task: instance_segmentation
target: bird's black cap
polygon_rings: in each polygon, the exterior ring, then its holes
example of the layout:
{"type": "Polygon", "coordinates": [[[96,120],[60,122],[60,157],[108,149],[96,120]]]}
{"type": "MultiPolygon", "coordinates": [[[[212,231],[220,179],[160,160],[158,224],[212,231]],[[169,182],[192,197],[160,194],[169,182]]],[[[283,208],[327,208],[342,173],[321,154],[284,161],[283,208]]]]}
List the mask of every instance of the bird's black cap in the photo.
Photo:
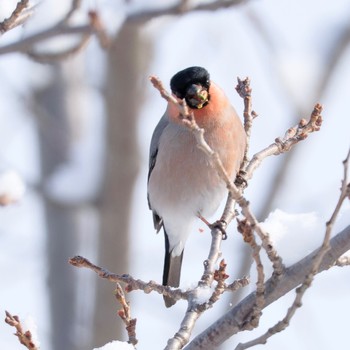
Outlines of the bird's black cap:
{"type": "Polygon", "coordinates": [[[173,93],[180,98],[185,98],[187,89],[193,84],[199,84],[209,90],[210,82],[210,76],[207,70],[201,67],[193,66],[180,71],[173,76],[170,82],[170,86],[173,93]]]}

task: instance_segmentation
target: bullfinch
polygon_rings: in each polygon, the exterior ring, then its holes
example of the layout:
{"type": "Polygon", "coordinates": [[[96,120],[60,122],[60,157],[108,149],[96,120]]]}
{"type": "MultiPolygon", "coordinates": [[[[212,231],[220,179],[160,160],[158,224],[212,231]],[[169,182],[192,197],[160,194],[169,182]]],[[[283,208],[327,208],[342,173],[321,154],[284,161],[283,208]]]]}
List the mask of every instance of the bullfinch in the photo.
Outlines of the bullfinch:
{"type": "MultiPolygon", "coordinates": [[[[149,160],[148,189],[148,198],[149,206],[153,213],[154,226],[157,232],[163,227],[165,238],[165,253],[163,277],[163,285],[179,287],[181,268],[185,243],[191,231],[192,226],[197,217],[207,217],[215,213],[220,203],[227,193],[226,185],[210,162],[206,154],[198,147],[194,136],[188,128],[182,124],[177,108],[172,103],[168,103],[167,109],[156,127],[151,140],[149,160]]],[[[196,123],[205,131],[204,136],[206,141],[213,150],[218,153],[226,171],[234,181],[244,155],[246,144],[246,135],[240,119],[222,89],[211,80],[208,71],[204,68],[195,66],[182,70],[173,76],[170,83],[172,93],[179,99],[185,99],[188,106],[193,112],[196,123]]],[[[175,303],[170,297],[163,297],[168,308],[175,303]]]]}

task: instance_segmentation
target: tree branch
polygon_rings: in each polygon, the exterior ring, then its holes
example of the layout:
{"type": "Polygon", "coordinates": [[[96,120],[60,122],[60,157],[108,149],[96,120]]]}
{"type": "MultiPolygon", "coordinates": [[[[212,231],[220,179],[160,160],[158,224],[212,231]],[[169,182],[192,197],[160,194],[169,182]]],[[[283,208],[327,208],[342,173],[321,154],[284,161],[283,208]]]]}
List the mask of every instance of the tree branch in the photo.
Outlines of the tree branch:
{"type": "Polygon", "coordinates": [[[155,18],[167,15],[179,15],[192,12],[199,11],[214,11],[220,9],[228,8],[234,6],[242,4],[247,2],[247,0],[219,0],[211,2],[205,3],[205,2],[192,7],[188,6],[188,1],[182,1],[172,6],[160,9],[150,10],[146,10],[132,14],[128,15],[126,19],[127,22],[133,22],[140,23],[148,21],[155,18]]]}
{"type": "Polygon", "coordinates": [[[270,337],[277,333],[285,330],[289,325],[292,318],[295,314],[298,308],[302,307],[302,299],[306,291],[310,287],[315,276],[318,273],[321,262],[327,252],[331,248],[329,243],[333,226],[339,213],[341,206],[350,193],[347,174],[348,172],[348,164],[350,156],[350,149],[346,158],[343,162],[344,169],[344,173],[342,182],[341,191],[339,198],[333,213],[330,219],[326,224],[326,230],[323,242],[321,247],[315,256],[312,265],[301,286],[297,288],[295,298],[291,306],[288,310],[285,317],[271,328],[269,328],[267,332],[255,339],[245,343],[238,344],[235,350],[244,350],[259,344],[266,344],[270,337]]]}
{"type": "Polygon", "coordinates": [[[236,87],[236,90],[239,95],[244,101],[244,110],[243,114],[244,118],[244,127],[247,137],[246,148],[241,169],[245,169],[249,162],[248,156],[250,143],[251,131],[254,118],[258,117],[257,113],[252,110],[252,106],[251,95],[252,90],[250,86],[250,80],[248,77],[242,81],[240,78],[237,78],[238,83],[236,87]]]}
{"type": "Polygon", "coordinates": [[[137,320],[136,318],[132,319],[131,317],[130,304],[126,300],[124,292],[121,286],[118,282],[116,282],[116,286],[115,293],[116,298],[121,305],[122,307],[118,312],[118,316],[121,318],[124,323],[126,327],[126,330],[128,334],[128,339],[129,337],[128,343],[133,345],[135,346],[138,342],[137,338],[136,337],[136,324],[137,320]]]}
{"type": "Polygon", "coordinates": [[[83,35],[79,42],[74,46],[62,51],[56,52],[40,52],[32,50],[27,52],[26,55],[35,61],[41,63],[50,63],[54,61],[59,61],[65,59],[74,55],[82,51],[86,47],[90,40],[91,36],[90,34],[85,34],[87,35],[83,35]]]}
{"type": "Polygon", "coordinates": [[[72,0],[71,8],[69,9],[67,13],[62,20],[61,23],[67,24],[77,10],[81,7],[82,4],[82,0],[72,0]]]}
{"type": "MultiPolygon", "coordinates": [[[[106,33],[103,25],[96,12],[90,10],[89,15],[90,23],[78,26],[70,26],[68,22],[76,11],[81,5],[81,0],[72,0],[72,6],[62,20],[52,27],[13,43],[6,45],[0,47],[0,55],[16,52],[29,53],[29,56],[40,62],[48,62],[63,59],[81,50],[85,45],[87,40],[91,35],[95,34],[103,48],[109,48],[111,40],[106,33]],[[62,35],[82,35],[83,37],[79,44],[57,53],[44,53],[34,52],[33,46],[46,40],[54,38],[62,35]]],[[[167,15],[175,15],[197,11],[210,11],[222,8],[226,8],[246,2],[246,0],[219,0],[205,4],[200,4],[191,8],[186,0],[181,0],[179,3],[173,6],[158,10],[146,10],[131,14],[125,19],[125,22],[133,22],[141,24],[156,17],[167,15]]],[[[20,0],[15,9],[9,18],[0,23],[0,34],[8,31],[19,25],[24,24],[33,13],[33,7],[28,8],[29,0],[20,0]]]]}
{"type": "Polygon", "coordinates": [[[126,291],[130,292],[134,290],[142,290],[147,294],[151,292],[156,292],[162,295],[170,296],[176,300],[184,299],[187,300],[188,298],[188,292],[182,292],[181,289],[172,289],[171,287],[160,285],[153,281],[145,282],[141,280],[137,280],[127,274],[119,275],[111,272],[104,268],[98,266],[94,264],[87,259],[81,256],[76,256],[68,260],[70,264],[76,267],[83,268],[81,267],[87,268],[93,271],[100,277],[106,279],[111,282],[117,283],[118,282],[122,282],[126,284],[126,291]]]}
{"type": "Polygon", "coordinates": [[[238,231],[242,234],[244,238],[244,242],[248,243],[252,249],[252,256],[255,262],[257,272],[256,293],[256,301],[254,306],[249,317],[249,322],[254,328],[258,326],[261,314],[261,310],[263,309],[265,303],[264,299],[265,287],[264,283],[265,279],[264,268],[261,259],[260,255],[260,251],[261,247],[257,244],[255,239],[254,232],[248,220],[247,219],[241,220],[237,219],[238,223],[238,231]]]}
{"type": "Polygon", "coordinates": [[[3,34],[8,31],[18,26],[23,24],[33,13],[32,8],[28,8],[29,6],[29,0],[22,0],[17,3],[17,4],[15,9],[10,16],[10,17],[0,22],[0,34],[3,34]]]}
{"type": "Polygon", "coordinates": [[[269,156],[274,155],[278,155],[287,152],[295,145],[308,137],[308,135],[316,131],[319,131],[322,124],[322,107],[320,104],[316,104],[314,108],[308,121],[302,118],[297,125],[287,130],[283,138],[276,138],[275,142],[261,151],[255,154],[250,162],[247,166],[246,171],[246,176],[243,178],[247,181],[251,178],[253,174],[257,167],[261,164],[262,160],[269,156]]]}
{"type": "Polygon", "coordinates": [[[11,326],[15,327],[16,331],[15,335],[16,335],[20,343],[30,350],[39,350],[39,348],[35,343],[33,340],[31,331],[30,330],[24,331],[20,320],[18,316],[13,316],[7,311],[5,311],[6,316],[5,318],[5,322],[11,326]]]}
{"type": "MultiPolygon", "coordinates": [[[[245,328],[247,319],[256,300],[256,294],[254,291],[232,309],[220,318],[217,321],[191,341],[185,348],[185,350],[211,349],[217,347],[233,335],[245,328]]],[[[302,283],[314,264],[314,259],[320,250],[317,249],[293,265],[287,268],[279,279],[272,277],[265,283],[265,304],[264,308],[266,307],[302,283]]],[[[333,237],[329,242],[330,248],[325,254],[321,261],[317,274],[332,267],[339,257],[350,249],[350,225],[333,237]]]]}
{"type": "Polygon", "coordinates": [[[65,35],[92,35],[94,31],[90,24],[85,25],[71,26],[55,26],[47,29],[41,32],[37,33],[15,42],[10,44],[6,45],[0,47],[0,55],[5,54],[17,52],[25,53],[31,50],[33,46],[41,42],[58,36],[65,35]]]}
{"type": "MultiPolygon", "coordinates": [[[[334,75],[338,70],[338,65],[346,53],[350,42],[350,25],[349,21],[345,21],[343,27],[340,31],[333,36],[333,40],[329,41],[329,47],[327,47],[327,54],[323,55],[326,59],[323,65],[327,68],[322,70],[318,76],[318,80],[315,89],[313,100],[321,100],[327,91],[334,75]]],[[[272,179],[272,186],[264,202],[261,206],[262,209],[258,216],[260,219],[264,219],[271,211],[271,207],[282,190],[285,178],[289,171],[292,163],[298,155],[299,150],[295,150],[286,154],[281,160],[278,165],[278,169],[272,179]]],[[[271,24],[250,7],[248,14],[248,18],[255,29],[256,34],[260,36],[262,40],[266,45],[271,57],[267,60],[271,63],[271,70],[276,69],[279,65],[276,59],[278,56],[278,47],[273,37],[277,29],[269,30],[271,24]]],[[[297,116],[305,114],[305,109],[294,97],[290,92],[286,83],[282,78],[279,71],[275,72],[280,79],[280,85],[276,88],[280,90],[286,95],[288,100],[291,101],[291,114],[297,116]]]]}

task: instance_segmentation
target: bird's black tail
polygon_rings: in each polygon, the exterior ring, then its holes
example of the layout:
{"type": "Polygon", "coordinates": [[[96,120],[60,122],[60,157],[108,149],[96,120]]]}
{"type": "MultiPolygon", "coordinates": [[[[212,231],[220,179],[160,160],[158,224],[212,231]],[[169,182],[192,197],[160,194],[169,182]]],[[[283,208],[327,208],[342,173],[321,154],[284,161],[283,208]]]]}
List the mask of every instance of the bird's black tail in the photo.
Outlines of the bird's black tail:
{"type": "MultiPolygon", "coordinates": [[[[163,280],[163,286],[179,287],[180,280],[181,268],[183,256],[183,250],[180,256],[172,256],[170,249],[169,241],[168,236],[164,229],[165,243],[165,257],[164,261],[163,280]]],[[[171,297],[163,296],[166,307],[170,307],[176,303],[171,297]]]]}

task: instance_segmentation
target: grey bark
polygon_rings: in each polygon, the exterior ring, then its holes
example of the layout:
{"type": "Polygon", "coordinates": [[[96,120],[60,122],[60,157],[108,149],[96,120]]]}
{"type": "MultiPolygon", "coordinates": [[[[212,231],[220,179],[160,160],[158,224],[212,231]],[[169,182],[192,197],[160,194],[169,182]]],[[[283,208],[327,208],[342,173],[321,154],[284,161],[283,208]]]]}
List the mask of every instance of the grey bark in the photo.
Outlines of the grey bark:
{"type": "MultiPolygon", "coordinates": [[[[221,317],[214,323],[194,339],[184,348],[187,350],[196,350],[203,349],[208,350],[215,349],[232,336],[242,330],[255,303],[255,293],[251,293],[236,306],[221,317]]],[[[318,251],[317,249],[287,269],[280,279],[271,278],[265,283],[266,287],[265,296],[265,307],[266,307],[302,283],[311,269],[314,257],[318,251]]],[[[319,272],[329,269],[339,257],[350,249],[350,225],[330,240],[331,249],[326,254],[319,268],[319,272]]]]}

